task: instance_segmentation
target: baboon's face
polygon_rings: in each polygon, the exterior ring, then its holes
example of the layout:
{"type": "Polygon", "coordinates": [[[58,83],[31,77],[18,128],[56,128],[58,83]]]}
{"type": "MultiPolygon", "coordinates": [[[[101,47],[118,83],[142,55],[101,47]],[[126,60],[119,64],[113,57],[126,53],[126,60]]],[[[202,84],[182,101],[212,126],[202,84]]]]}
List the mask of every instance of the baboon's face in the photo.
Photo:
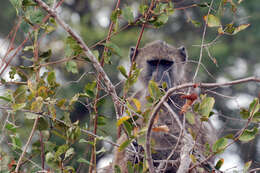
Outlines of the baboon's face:
{"type": "MultiPolygon", "coordinates": [[[[135,60],[139,68],[143,69],[140,76],[140,79],[146,87],[151,79],[159,84],[159,87],[164,82],[166,82],[168,88],[170,88],[177,84],[181,81],[184,76],[184,69],[185,63],[187,59],[187,55],[184,47],[178,48],[178,49],[162,41],[156,41],[149,44],[142,48],[138,49],[135,60]]],[[[130,55],[131,57],[135,49],[131,49],[130,55]]]]}

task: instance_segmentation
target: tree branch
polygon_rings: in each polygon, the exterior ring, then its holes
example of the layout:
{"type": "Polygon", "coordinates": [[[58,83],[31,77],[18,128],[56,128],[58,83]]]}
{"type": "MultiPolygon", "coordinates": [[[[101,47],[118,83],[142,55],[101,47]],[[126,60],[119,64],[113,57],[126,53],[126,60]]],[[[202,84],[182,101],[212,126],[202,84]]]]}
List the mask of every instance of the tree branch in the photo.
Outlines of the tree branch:
{"type": "Polygon", "coordinates": [[[247,77],[249,78],[245,78],[228,82],[218,83],[188,83],[180,85],[177,86],[169,89],[154,108],[152,112],[148,123],[148,127],[146,137],[146,151],[147,159],[149,167],[150,172],[155,173],[154,166],[153,168],[153,163],[151,153],[151,148],[150,143],[151,145],[151,139],[152,127],[157,113],[163,104],[168,98],[169,96],[177,90],[185,88],[194,87],[206,88],[217,87],[227,86],[231,85],[235,85],[248,82],[259,82],[260,84],[260,78],[254,77],[247,77]]]}
{"type": "Polygon", "coordinates": [[[22,160],[26,152],[31,141],[33,135],[36,129],[39,117],[39,115],[35,120],[33,126],[33,128],[32,129],[29,137],[22,153],[19,159],[15,169],[15,173],[18,173],[19,172],[19,168],[22,162],[22,160]]]}
{"type": "Polygon", "coordinates": [[[62,28],[75,39],[84,51],[84,54],[90,59],[93,64],[93,65],[97,72],[101,74],[104,81],[107,87],[107,89],[113,100],[116,113],[117,119],[119,119],[119,113],[120,107],[118,103],[118,97],[114,86],[111,82],[104,70],[94,55],[88,47],[80,36],[67,24],[58,16],[56,12],[52,9],[45,3],[41,0],[34,0],[37,4],[50,14],[51,16],[55,18],[62,28]]]}

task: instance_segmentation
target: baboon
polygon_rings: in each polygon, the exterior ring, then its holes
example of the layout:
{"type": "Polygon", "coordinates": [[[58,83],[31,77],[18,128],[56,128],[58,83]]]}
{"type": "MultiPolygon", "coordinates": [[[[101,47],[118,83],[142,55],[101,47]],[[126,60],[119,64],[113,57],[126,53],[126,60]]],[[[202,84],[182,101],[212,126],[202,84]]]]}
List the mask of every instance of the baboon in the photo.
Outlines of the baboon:
{"type": "MultiPolygon", "coordinates": [[[[137,88],[140,88],[133,97],[137,99],[141,102],[144,108],[147,103],[146,96],[149,95],[148,87],[149,81],[152,80],[158,84],[159,88],[167,90],[167,89],[178,85],[187,82],[187,72],[186,68],[188,56],[184,47],[176,48],[162,41],[154,41],[137,50],[135,56],[135,61],[138,68],[142,69],[138,80],[143,84],[137,88]],[[166,83],[168,87],[162,87],[166,83]]],[[[152,156],[154,161],[154,165],[157,170],[161,169],[157,172],[174,172],[178,171],[180,151],[184,141],[179,138],[181,131],[180,127],[177,124],[176,119],[172,116],[172,112],[174,112],[182,122],[184,116],[179,113],[186,100],[181,98],[181,95],[188,90],[180,90],[173,94],[169,99],[167,103],[171,110],[167,107],[162,107],[157,120],[154,126],[163,126],[168,128],[169,132],[152,132],[152,143],[153,141],[152,150],[152,156]],[[159,160],[167,160],[174,161],[168,164],[161,165],[159,160]]],[[[215,140],[215,134],[207,124],[200,124],[200,120],[198,118],[195,125],[189,125],[187,122],[185,126],[186,129],[190,128],[194,134],[197,134],[196,143],[197,148],[203,148],[206,143],[211,145],[215,140]]],[[[116,165],[120,167],[122,172],[127,173],[127,164],[130,160],[133,164],[142,161],[143,158],[134,155],[126,151],[119,152],[116,148],[112,168],[116,165]]],[[[138,140],[131,143],[128,148],[137,151],[143,150],[143,147],[139,145],[138,140]]],[[[128,138],[124,133],[120,138],[118,142],[120,144],[128,138]]],[[[141,118],[135,122],[141,127],[145,126],[141,118]]],[[[130,52],[130,59],[132,60],[135,49],[131,47],[130,52]]],[[[207,168],[203,170],[207,173],[207,168]]],[[[204,166],[207,167],[211,167],[208,165],[204,166]]]]}

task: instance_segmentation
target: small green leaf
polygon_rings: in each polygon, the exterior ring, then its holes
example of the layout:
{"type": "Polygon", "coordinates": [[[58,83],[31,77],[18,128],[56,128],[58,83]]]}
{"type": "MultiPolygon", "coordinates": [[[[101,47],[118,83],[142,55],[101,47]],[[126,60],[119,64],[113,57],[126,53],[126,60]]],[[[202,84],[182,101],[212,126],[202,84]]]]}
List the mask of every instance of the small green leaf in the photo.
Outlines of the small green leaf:
{"type": "Polygon", "coordinates": [[[106,125],[107,119],[105,116],[99,115],[97,120],[97,124],[100,126],[102,126],[106,125]]]}
{"type": "Polygon", "coordinates": [[[12,104],[12,108],[14,112],[15,111],[23,109],[26,105],[26,103],[15,103],[17,104],[12,104]]]}
{"type": "Polygon", "coordinates": [[[19,86],[13,94],[13,98],[14,98],[16,103],[24,103],[26,100],[27,99],[26,94],[28,87],[26,85],[23,85],[19,86]]]}
{"type": "Polygon", "coordinates": [[[129,78],[128,77],[126,70],[123,66],[118,66],[118,69],[125,78],[129,78]]]}
{"type": "Polygon", "coordinates": [[[35,101],[33,102],[32,102],[31,106],[31,110],[32,112],[36,112],[37,113],[42,111],[43,103],[43,98],[41,97],[37,97],[35,101]]]}
{"type": "Polygon", "coordinates": [[[72,147],[68,149],[65,154],[65,159],[66,159],[73,155],[74,153],[75,155],[74,148],[73,149],[72,147]]]}
{"type": "Polygon", "coordinates": [[[190,112],[186,112],[185,116],[187,121],[188,121],[189,124],[194,125],[195,123],[195,118],[194,114],[190,112]]]}
{"type": "Polygon", "coordinates": [[[254,127],[253,129],[249,130],[250,129],[245,129],[245,130],[241,136],[239,138],[240,141],[247,142],[253,140],[256,136],[258,132],[258,128],[254,127]]]}
{"type": "Polygon", "coordinates": [[[13,150],[20,149],[21,149],[22,145],[22,143],[20,139],[17,135],[10,135],[12,142],[12,146],[13,150]]]}
{"type": "Polygon", "coordinates": [[[122,11],[118,8],[116,9],[113,11],[112,10],[111,18],[110,16],[111,21],[114,21],[112,22],[117,23],[118,17],[121,15],[122,11]]]}
{"type": "Polygon", "coordinates": [[[252,163],[252,161],[247,161],[249,162],[246,162],[243,169],[243,173],[247,173],[252,163]]]}
{"type": "Polygon", "coordinates": [[[123,57],[123,55],[120,48],[115,44],[110,41],[110,42],[104,44],[104,46],[105,46],[110,50],[117,55],[121,57],[123,57]]]}
{"type": "Polygon", "coordinates": [[[162,26],[163,25],[167,23],[168,19],[169,16],[165,14],[162,14],[158,16],[155,21],[152,21],[152,23],[153,23],[156,28],[157,26],[157,28],[162,26]]]}
{"type": "Polygon", "coordinates": [[[224,163],[224,159],[222,158],[223,159],[219,159],[215,167],[215,169],[219,170],[224,163]]]}
{"type": "Polygon", "coordinates": [[[240,113],[243,119],[248,119],[250,115],[249,111],[246,109],[242,108],[240,111],[240,113]]]}
{"type": "Polygon", "coordinates": [[[55,153],[55,158],[57,158],[63,154],[68,150],[69,146],[66,144],[59,146],[56,152],[55,153]]]}
{"type": "Polygon", "coordinates": [[[260,106],[258,98],[255,98],[251,104],[250,103],[249,109],[250,115],[254,115],[257,111],[258,113],[258,111],[260,108],[260,106]]]}
{"type": "Polygon", "coordinates": [[[190,20],[192,24],[196,27],[200,27],[201,25],[201,23],[197,21],[190,19],[192,20],[190,20]]]}
{"type": "Polygon", "coordinates": [[[139,7],[139,11],[143,16],[144,14],[148,9],[148,6],[146,5],[140,5],[139,7]]]}
{"type": "Polygon", "coordinates": [[[134,20],[133,11],[132,13],[132,8],[130,7],[125,7],[122,11],[122,16],[129,22],[127,23],[132,23],[134,20]]]}
{"type": "Polygon", "coordinates": [[[218,153],[222,152],[224,150],[228,143],[228,139],[226,138],[221,138],[219,139],[215,142],[215,143],[212,148],[213,152],[218,153]]]}
{"type": "Polygon", "coordinates": [[[150,80],[148,86],[149,93],[151,96],[152,97],[156,100],[160,99],[162,95],[162,93],[158,86],[158,84],[152,80],[150,80]]]}
{"type": "Polygon", "coordinates": [[[55,86],[56,84],[56,76],[54,71],[50,71],[52,72],[48,72],[47,79],[48,84],[51,86],[55,86]]]}
{"type": "Polygon", "coordinates": [[[79,158],[77,161],[77,162],[82,163],[84,163],[88,165],[91,165],[91,163],[85,159],[83,158],[79,158]]]}
{"type": "Polygon", "coordinates": [[[10,122],[8,120],[5,127],[7,130],[11,130],[10,131],[15,133],[17,128],[17,126],[16,126],[10,122]]]}
{"type": "Polygon", "coordinates": [[[118,149],[119,151],[123,151],[132,141],[128,139],[122,143],[119,147],[118,149]]]}
{"type": "Polygon", "coordinates": [[[202,117],[208,118],[213,108],[215,101],[213,97],[204,97],[202,100],[202,101],[199,107],[199,113],[200,113],[202,117]]]}
{"type": "Polygon", "coordinates": [[[121,170],[119,166],[117,165],[114,166],[115,173],[121,173],[121,170]]]}
{"type": "Polygon", "coordinates": [[[10,97],[6,96],[0,96],[0,99],[4,100],[8,102],[11,102],[12,100],[10,97]]]}
{"type": "Polygon", "coordinates": [[[49,129],[49,125],[47,121],[44,117],[39,117],[37,128],[39,131],[48,130],[49,129]]]}
{"type": "Polygon", "coordinates": [[[203,17],[205,22],[207,22],[207,25],[210,27],[217,27],[221,26],[221,23],[219,18],[211,14],[207,15],[203,17]]]}
{"type": "Polygon", "coordinates": [[[78,73],[77,63],[76,62],[71,60],[72,61],[68,61],[66,64],[66,68],[68,72],[72,72],[74,74],[78,73]]]}

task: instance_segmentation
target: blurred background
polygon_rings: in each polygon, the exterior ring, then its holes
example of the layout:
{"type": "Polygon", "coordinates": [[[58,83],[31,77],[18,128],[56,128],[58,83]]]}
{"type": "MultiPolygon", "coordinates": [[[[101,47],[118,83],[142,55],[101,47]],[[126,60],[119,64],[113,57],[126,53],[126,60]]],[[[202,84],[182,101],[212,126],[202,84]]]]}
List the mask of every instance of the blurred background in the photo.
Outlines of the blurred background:
{"type": "MultiPolygon", "coordinates": [[[[207,82],[223,82],[254,75],[260,77],[260,4],[258,0],[252,0],[248,1],[244,0],[241,4],[237,6],[237,11],[234,15],[230,10],[225,10],[221,20],[222,24],[227,24],[233,22],[237,25],[250,23],[250,27],[234,36],[226,35],[220,36],[208,50],[204,49],[202,62],[207,71],[201,68],[196,81],[207,82]],[[217,66],[212,59],[216,58],[217,66]]],[[[200,4],[211,2],[206,0],[174,0],[174,6],[176,9],[174,13],[169,19],[168,23],[159,29],[151,28],[146,28],[141,43],[141,47],[146,43],[155,40],[163,40],[177,47],[184,45],[188,50],[190,66],[195,69],[199,57],[200,47],[204,23],[203,22],[203,16],[207,14],[208,8],[198,7],[186,8],[182,9],[181,7],[186,7],[193,4],[200,4]]],[[[97,42],[106,38],[110,21],[110,15],[116,4],[115,0],[66,0],[58,10],[62,18],[68,23],[82,36],[89,47],[95,46],[92,50],[102,51],[103,45],[94,46],[97,42]]],[[[247,108],[251,101],[260,94],[260,85],[255,83],[248,83],[230,87],[220,88],[207,92],[215,97],[216,101],[215,106],[215,115],[212,116],[212,120],[220,137],[230,133],[234,134],[245,125],[246,121],[241,119],[239,114],[240,108],[247,108]]],[[[118,34],[112,37],[112,41],[120,47],[123,57],[116,56],[112,56],[110,65],[105,65],[105,69],[114,84],[117,84],[117,92],[122,94],[122,79],[117,68],[121,64],[126,67],[129,66],[129,62],[128,51],[131,46],[135,46],[140,32],[140,26],[130,26],[118,34]]],[[[224,153],[217,157],[224,158],[225,162],[222,170],[229,168],[237,170],[242,168],[245,162],[253,159],[253,167],[260,167],[260,138],[258,134],[256,139],[248,143],[237,142],[233,145],[224,153]]],[[[96,77],[91,73],[93,70],[91,65],[84,65],[78,64],[79,70],[78,74],[73,74],[66,71],[64,63],[54,66],[56,72],[58,81],[61,85],[59,92],[58,97],[63,98],[70,98],[77,93],[83,90],[86,83],[96,77]]],[[[0,10],[0,56],[3,57],[7,48],[9,39],[5,39],[15,25],[17,21],[16,11],[8,0],[1,1],[0,10]]],[[[99,127],[98,134],[116,140],[116,124],[113,103],[109,97],[104,97],[102,104],[99,108],[100,114],[105,117],[106,122],[103,126],[99,127]]],[[[66,36],[65,32],[59,27],[56,31],[42,38],[40,47],[44,50],[52,48],[52,55],[51,60],[56,60],[64,58],[64,40],[66,36]]],[[[92,114],[91,110],[86,105],[91,104],[86,100],[81,100],[74,105],[75,107],[70,116],[73,121],[79,120],[81,125],[87,127],[91,126],[89,121],[92,114]]],[[[106,164],[111,158],[112,146],[101,142],[97,144],[99,151],[102,147],[106,150],[98,155],[98,160],[103,159],[99,164],[106,164]]],[[[138,8],[141,2],[137,0],[127,0],[121,2],[120,9],[128,6],[132,7],[135,19],[138,16],[138,8]]],[[[207,28],[205,40],[206,44],[211,42],[219,36],[215,28],[207,28]]],[[[23,40],[25,35],[22,27],[17,34],[15,42],[18,46],[23,40]]],[[[12,65],[22,64],[26,63],[19,55],[12,61],[12,65]]],[[[0,152],[6,152],[9,150],[3,144],[4,139],[1,135],[0,152]]],[[[30,128],[25,128],[21,135],[25,142],[30,128]]],[[[81,143],[76,149],[83,154],[87,148],[81,143]]],[[[9,88],[4,86],[0,86],[0,96],[9,88]]],[[[214,2],[213,8],[218,8],[220,0],[214,2]]],[[[119,24],[120,27],[127,25],[126,21],[122,20],[119,24]]],[[[2,78],[8,80],[8,68],[2,78]]],[[[56,138],[51,139],[59,144],[62,139],[56,138]]],[[[194,76],[194,70],[190,70],[190,76],[194,76]]],[[[0,120],[4,117],[4,113],[0,113],[0,120]]],[[[32,122],[20,121],[25,125],[32,122]]],[[[224,8],[231,9],[230,4],[224,8]]],[[[85,158],[90,157],[87,151],[85,158]]],[[[79,163],[74,162],[75,166],[79,163]]]]}

